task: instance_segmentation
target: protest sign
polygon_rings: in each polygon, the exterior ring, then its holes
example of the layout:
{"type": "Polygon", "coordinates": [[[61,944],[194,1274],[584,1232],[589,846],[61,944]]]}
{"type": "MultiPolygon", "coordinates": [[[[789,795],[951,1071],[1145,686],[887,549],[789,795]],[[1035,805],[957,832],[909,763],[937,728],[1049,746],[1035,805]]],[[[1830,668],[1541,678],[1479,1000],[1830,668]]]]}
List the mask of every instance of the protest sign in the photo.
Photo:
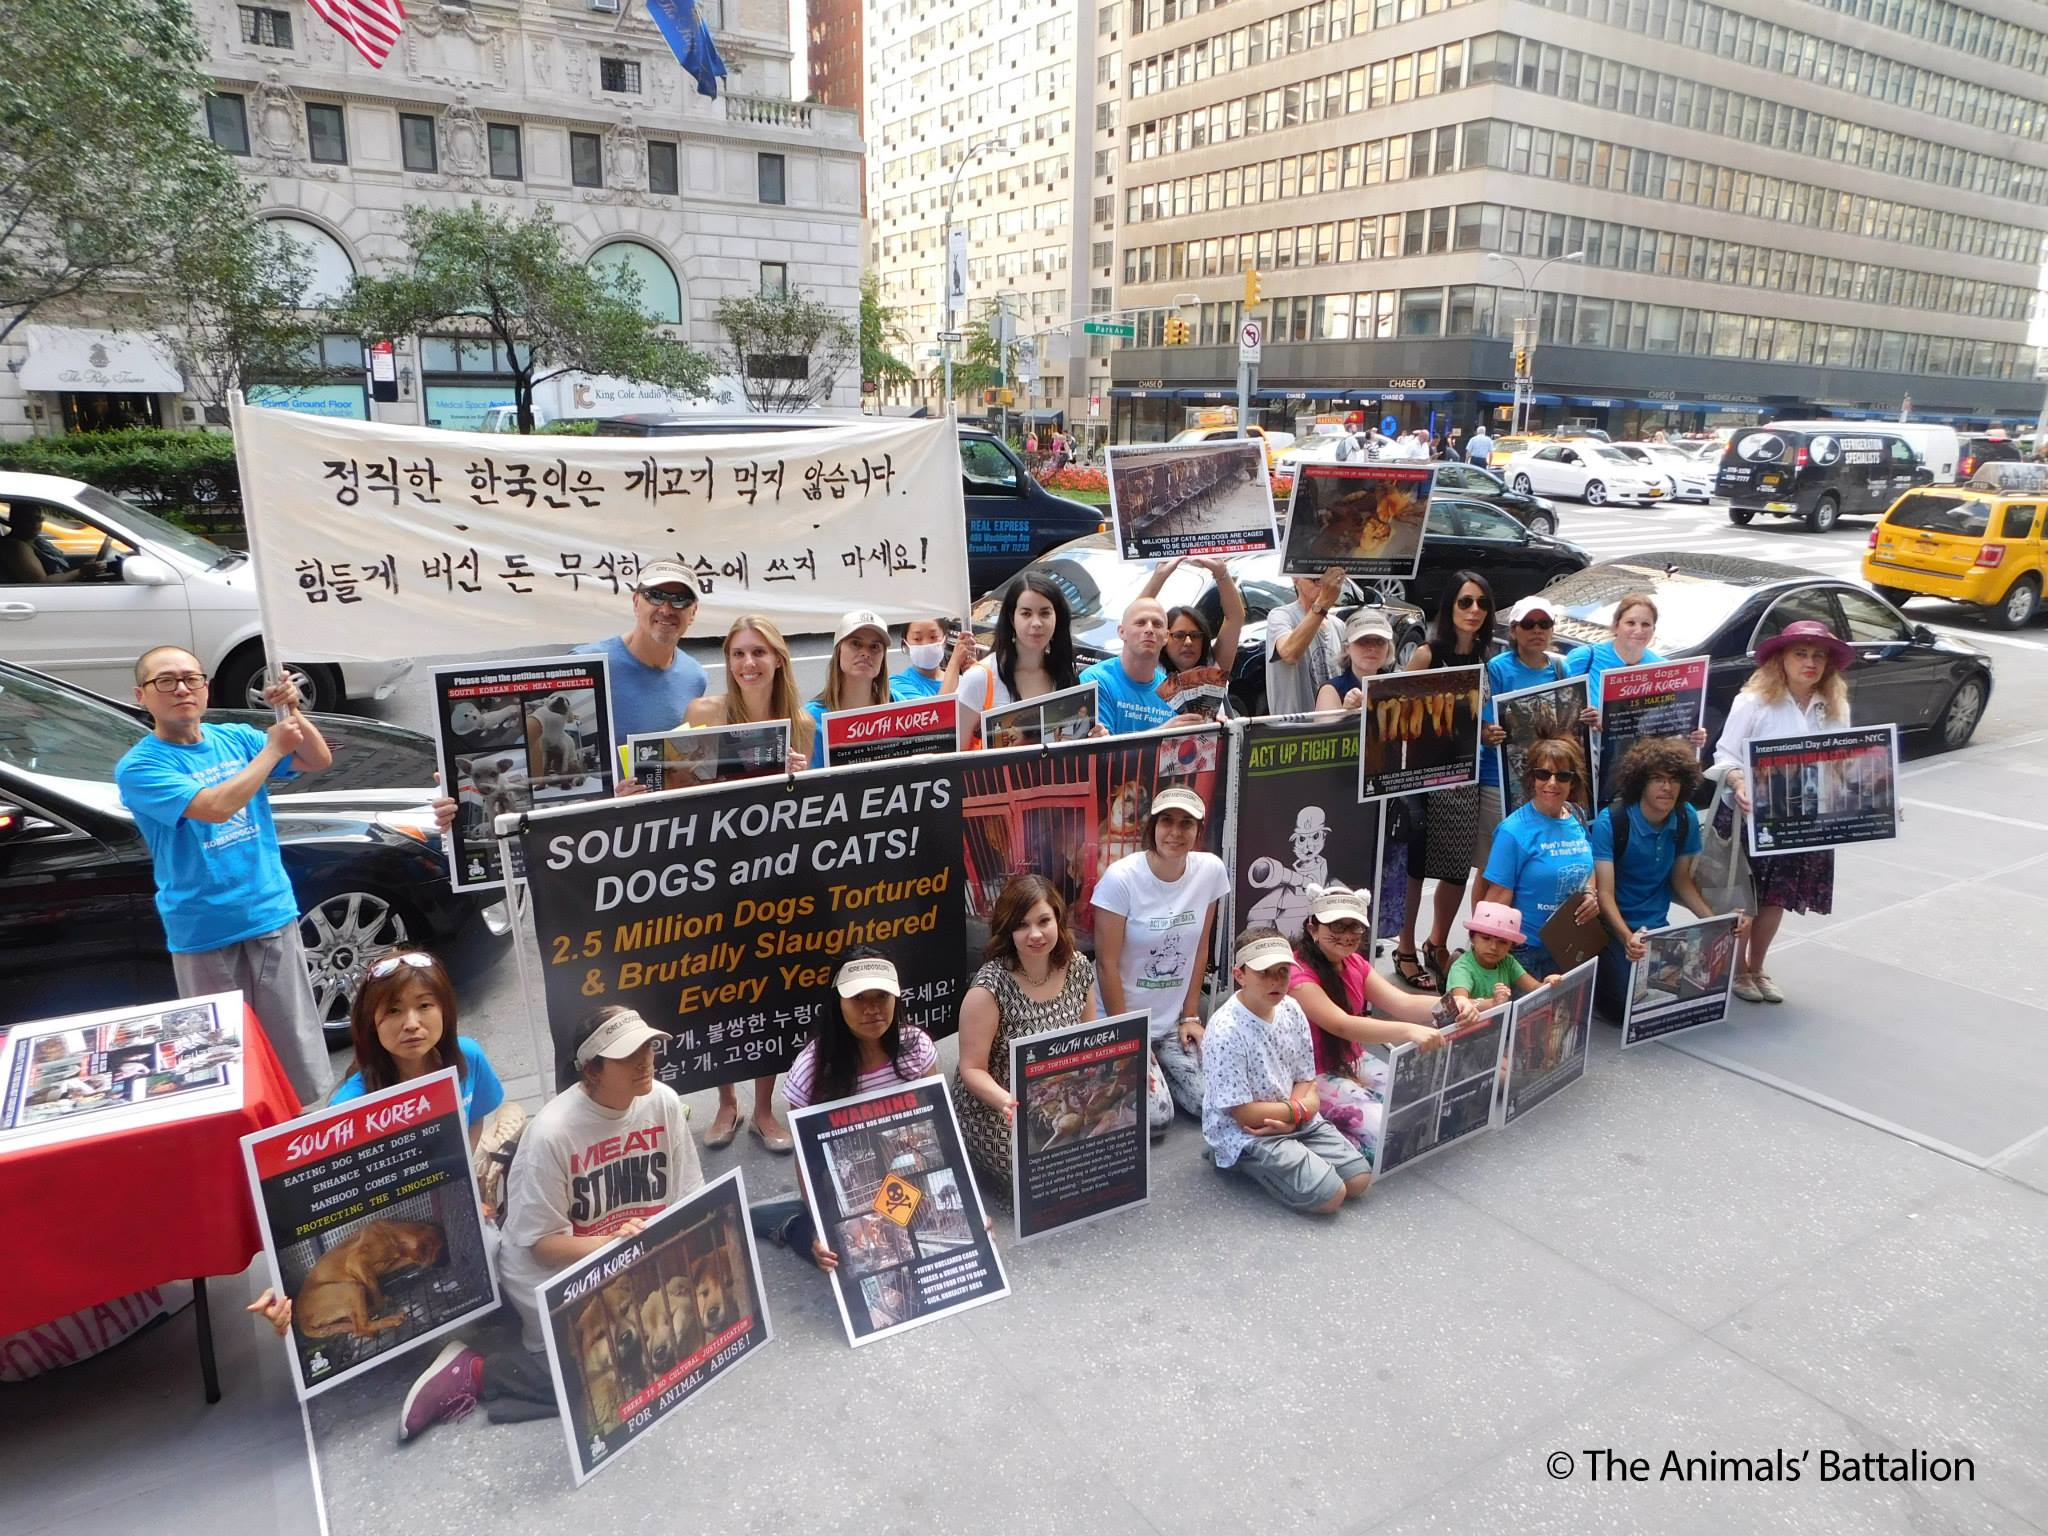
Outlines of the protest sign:
{"type": "Polygon", "coordinates": [[[958,857],[962,836],[957,758],[925,763],[884,764],[823,775],[720,783],[689,791],[537,813],[520,833],[560,1087],[575,1081],[569,1046],[580,1020],[605,1003],[626,1005],[672,1037],[658,1067],[661,1079],[679,1092],[785,1071],[808,1038],[843,954],[859,945],[877,945],[905,979],[906,1018],[937,1038],[954,1030],[964,944],[958,857]]]}
{"type": "Polygon", "coordinates": [[[1621,1040],[1624,1049],[1659,1037],[1719,1022],[1727,1015],[1735,971],[1737,917],[1733,914],[1685,922],[1654,930],[1644,936],[1647,954],[1633,965],[1621,1040]]]}
{"type": "Polygon", "coordinates": [[[1008,1295],[1007,1280],[989,1232],[943,1077],[930,1077],[791,1112],[790,1125],[822,1240],[840,1260],[830,1279],[850,1344],[857,1346],[1008,1295]]]}
{"type": "Polygon", "coordinates": [[[612,718],[606,657],[592,653],[440,667],[431,676],[437,758],[442,782],[457,802],[456,820],[444,840],[455,890],[477,890],[504,885],[493,827],[496,817],[547,805],[609,799],[616,791],[618,768],[612,749],[612,718]]]}
{"type": "Polygon", "coordinates": [[[1090,682],[1014,704],[990,709],[982,713],[983,746],[992,749],[1048,744],[1085,739],[1095,731],[1098,685],[1090,682]]]}
{"type": "Polygon", "coordinates": [[[845,610],[870,609],[892,624],[967,609],[966,521],[958,442],[952,421],[871,418],[767,434],[743,429],[691,437],[506,437],[334,419],[236,404],[232,411],[256,584],[273,650],[293,658],[372,661],[518,649],[538,635],[577,638],[619,632],[640,568],[653,560],[679,561],[694,573],[701,602],[699,633],[721,632],[741,614],[765,615],[788,633],[829,632],[845,610]]]}
{"type": "Polygon", "coordinates": [[[496,1309],[499,1291],[484,1245],[483,1221],[471,1168],[462,1087],[452,1067],[242,1138],[244,1161],[263,1234],[272,1290],[293,1303],[290,1339],[294,1386],[303,1400],[496,1309]]]}
{"type": "Polygon", "coordinates": [[[786,719],[762,722],[697,728],[682,728],[667,732],[629,735],[625,740],[631,779],[651,791],[692,788],[706,784],[779,774],[788,769],[790,727],[786,719]]]}
{"type": "Polygon", "coordinates": [[[1111,445],[1106,461],[1116,545],[1125,560],[1144,561],[1268,550],[1277,546],[1277,530],[1263,441],[1250,438],[1163,445],[1111,445]]]}
{"type": "Polygon", "coordinates": [[[1507,1051],[1507,1074],[1502,1097],[1502,1123],[1511,1123],[1583,1076],[1586,1066],[1594,996],[1597,961],[1590,960],[1562,975],[1559,981],[1520,995],[1512,1004],[1512,1026],[1507,1051]]]}
{"type": "Polygon", "coordinates": [[[1373,884],[1380,826],[1380,806],[1355,804],[1359,734],[1349,711],[1321,715],[1249,721],[1238,734],[1236,857],[1233,870],[1233,897],[1227,931],[1234,934],[1251,925],[1273,925],[1291,940],[1301,933],[1314,889],[1336,883],[1367,890],[1373,884]]]}
{"type": "Polygon", "coordinates": [[[1492,1108],[1509,1032],[1511,1005],[1501,1004],[1481,1012],[1472,1022],[1442,1030],[1443,1045],[1429,1052],[1406,1042],[1389,1047],[1388,1082],[1381,1133],[1372,1168],[1375,1178],[1484,1132],[1493,1126],[1492,1108]]]}
{"type": "Polygon", "coordinates": [[[1170,675],[1158,686],[1159,697],[1173,708],[1174,715],[1184,720],[1195,719],[1215,721],[1223,717],[1229,706],[1229,676],[1220,666],[1210,665],[1187,669],[1170,675]]]}
{"type": "MultiPolygon", "coordinates": [[[[1579,745],[1588,774],[1594,758],[1589,729],[1582,719],[1588,693],[1586,678],[1577,677],[1493,696],[1496,723],[1507,732],[1507,739],[1495,749],[1499,757],[1505,814],[1511,814],[1530,800],[1523,778],[1528,749],[1543,738],[1564,738],[1579,745]]],[[[1571,794],[1582,821],[1590,819],[1592,786],[1585,773],[1572,786],[1571,794]]]]}
{"type": "Polygon", "coordinates": [[[1703,724],[1709,662],[1705,657],[1693,660],[1650,664],[1604,672],[1598,680],[1600,699],[1598,787],[1595,804],[1606,805],[1618,794],[1616,777],[1622,758],[1637,741],[1657,737],[1687,738],[1703,724]]]}
{"type": "Polygon", "coordinates": [[[1435,469],[1425,464],[1303,462],[1296,467],[1282,567],[1286,574],[1319,575],[1333,565],[1355,578],[1414,580],[1419,571],[1435,469]]]}
{"type": "Polygon", "coordinates": [[[957,702],[952,696],[934,697],[828,713],[823,718],[824,766],[834,766],[892,760],[912,756],[956,752],[958,745],[956,730],[957,702]]]}
{"type": "Polygon", "coordinates": [[[1009,1080],[1017,1103],[1014,1114],[1013,1199],[1019,1239],[1028,1239],[1144,1203],[1149,1197],[1149,1134],[1146,1105],[1150,1014],[1137,1011],[1010,1039],[1009,1080]]]}
{"type": "Polygon", "coordinates": [[[1899,814],[1897,787],[1898,739],[1895,724],[1748,742],[1745,765],[1753,808],[1748,820],[1748,851],[1752,858],[1837,848],[1897,838],[1899,814]]]}
{"type": "Polygon", "coordinates": [[[576,1483],[580,1486],[712,1384],[758,1353],[773,1338],[741,1172],[737,1167],[649,1220],[639,1233],[616,1240],[537,1286],[537,1308],[576,1483]]]}
{"type": "Polygon", "coordinates": [[[1358,729],[1361,739],[1356,798],[1362,800],[1477,784],[1479,769],[1482,667],[1474,665],[1378,675],[1364,679],[1358,729]]]}
{"type": "Polygon", "coordinates": [[[234,1111],[243,1107],[244,995],[236,991],[175,1000],[164,1004],[112,1009],[17,1024],[0,1035],[0,1153],[234,1111]]]}

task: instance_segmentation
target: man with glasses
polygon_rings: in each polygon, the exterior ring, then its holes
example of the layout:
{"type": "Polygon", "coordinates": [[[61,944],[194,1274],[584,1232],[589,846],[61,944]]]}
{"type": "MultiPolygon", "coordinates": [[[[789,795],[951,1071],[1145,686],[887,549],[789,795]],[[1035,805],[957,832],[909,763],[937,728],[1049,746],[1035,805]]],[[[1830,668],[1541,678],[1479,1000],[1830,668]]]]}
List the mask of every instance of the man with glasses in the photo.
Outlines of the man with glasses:
{"type": "Polygon", "coordinates": [[[680,562],[663,560],[645,564],[631,598],[633,625],[624,633],[574,648],[580,653],[604,655],[608,664],[615,752],[629,735],[663,732],[680,727],[689,704],[707,691],[708,680],[703,666],[679,648],[698,612],[698,596],[692,575],[680,562]]]}
{"type": "Polygon", "coordinates": [[[1342,624],[1333,615],[1346,583],[1343,570],[1333,564],[1319,578],[1293,577],[1296,600],[1270,610],[1266,628],[1266,688],[1268,713],[1277,715],[1312,712],[1321,688],[1341,669],[1345,652],[1342,624]]]}
{"type": "Polygon", "coordinates": [[[173,645],[147,650],[137,663],[135,698],[150,714],[155,728],[119,760],[115,785],[152,853],[160,913],[181,997],[239,989],[255,1013],[302,1103],[313,1104],[329,1091],[331,1069],[299,935],[297,899],[283,865],[267,794],[268,782],[328,768],[333,754],[317,728],[301,711],[298,690],[287,677],[269,684],[263,697],[285,713],[264,732],[243,723],[207,724],[208,680],[195,656],[173,645]]]}

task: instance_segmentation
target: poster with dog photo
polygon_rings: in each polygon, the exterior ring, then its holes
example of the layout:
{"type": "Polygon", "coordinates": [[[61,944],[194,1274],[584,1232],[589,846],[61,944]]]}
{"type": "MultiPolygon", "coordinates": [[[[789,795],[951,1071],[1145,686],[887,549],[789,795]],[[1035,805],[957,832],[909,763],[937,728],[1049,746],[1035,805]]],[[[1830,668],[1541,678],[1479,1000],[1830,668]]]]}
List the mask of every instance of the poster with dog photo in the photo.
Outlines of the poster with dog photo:
{"type": "MultiPolygon", "coordinates": [[[[1531,799],[1523,779],[1528,750],[1540,739],[1561,738],[1577,743],[1589,773],[1594,759],[1590,728],[1581,720],[1589,698],[1586,678],[1574,678],[1493,696],[1497,724],[1507,732],[1507,739],[1498,746],[1505,814],[1511,814],[1531,799]]],[[[1572,784],[1571,799],[1582,821],[1590,821],[1592,785],[1586,772],[1572,784]]]]}
{"type": "Polygon", "coordinates": [[[1381,1134],[1372,1171],[1376,1178],[1489,1130],[1493,1125],[1492,1107],[1508,1040],[1511,1004],[1500,1004],[1479,1014],[1472,1022],[1442,1031],[1442,1046],[1427,1052],[1405,1042],[1389,1048],[1388,1084],[1381,1134]]]}
{"type": "Polygon", "coordinates": [[[990,750],[1082,740],[1092,735],[1097,719],[1098,685],[1091,682],[982,712],[983,745],[990,750]]]}
{"type": "Polygon", "coordinates": [[[455,890],[477,890],[504,886],[493,827],[497,815],[613,797],[620,769],[612,747],[612,716],[606,659],[600,654],[579,654],[435,668],[431,674],[440,782],[457,801],[456,821],[444,839],[455,890]]]}
{"type": "Polygon", "coordinates": [[[1010,1039],[1009,1081],[1017,1101],[1013,1123],[1013,1206],[1020,1240],[1027,1240],[1145,1203],[1149,1198],[1149,1133],[1146,1108],[1149,1014],[1138,1011],[1010,1039]]]}
{"type": "Polygon", "coordinates": [[[1553,983],[1521,995],[1513,1003],[1506,1075],[1501,1099],[1503,1124],[1509,1124],[1583,1077],[1587,1062],[1597,960],[1588,960],[1553,983]]]}
{"type": "Polygon", "coordinates": [[[1150,562],[1177,557],[1199,557],[1271,550],[1279,541],[1263,442],[1249,438],[1167,445],[1111,445],[1106,463],[1116,546],[1125,560],[1150,562]]]}
{"type": "Polygon", "coordinates": [[[850,1344],[858,1347],[1008,1295],[1007,1279],[993,1242],[943,1077],[930,1077],[791,1112],[790,1126],[822,1240],[839,1258],[830,1280],[850,1344]]]}
{"type": "Polygon", "coordinates": [[[756,1355],[773,1337],[748,1215],[744,1175],[736,1168],[673,1205],[633,1236],[623,1236],[537,1287],[539,1317],[575,1481],[580,1486],[709,1387],[756,1355]]]}
{"type": "Polygon", "coordinates": [[[1360,737],[1357,792],[1360,801],[1477,784],[1479,769],[1482,666],[1474,665],[1378,675],[1364,679],[1357,730],[1360,737]]]}
{"type": "Polygon", "coordinates": [[[1359,735],[1354,715],[1341,711],[1330,714],[1249,720],[1238,730],[1235,799],[1237,819],[1231,909],[1224,931],[1233,934],[1251,926],[1272,926],[1291,938],[1301,934],[1316,890],[1332,884],[1372,888],[1382,817],[1378,804],[1355,805],[1359,735]]]}
{"type": "Polygon", "coordinates": [[[1748,852],[1752,858],[1838,848],[1897,838],[1899,821],[1897,725],[1825,731],[1808,736],[1749,741],[1745,767],[1753,807],[1748,822],[1748,852]]]}
{"type": "Polygon", "coordinates": [[[650,791],[696,788],[700,785],[782,773],[788,768],[789,722],[776,721],[681,729],[666,732],[628,735],[625,751],[632,779],[650,791]]]}
{"type": "Polygon", "coordinates": [[[462,1093],[452,1068],[336,1105],[242,1139],[243,1156],[264,1240],[271,1288],[293,1304],[288,1346],[298,1395],[307,1399],[496,1309],[500,1295],[484,1243],[484,1222],[472,1174],[462,1093]]]}
{"type": "Polygon", "coordinates": [[[1435,469],[1425,464],[1364,464],[1304,463],[1298,466],[1290,502],[1282,569],[1285,574],[1318,575],[1334,565],[1353,578],[1414,580],[1419,572],[1435,469]]]}
{"type": "Polygon", "coordinates": [[[1625,1049],[1661,1037],[1719,1022],[1727,1016],[1735,972],[1737,915],[1690,920],[1648,932],[1644,937],[1646,954],[1632,966],[1631,980],[1620,1044],[1625,1049]]]}

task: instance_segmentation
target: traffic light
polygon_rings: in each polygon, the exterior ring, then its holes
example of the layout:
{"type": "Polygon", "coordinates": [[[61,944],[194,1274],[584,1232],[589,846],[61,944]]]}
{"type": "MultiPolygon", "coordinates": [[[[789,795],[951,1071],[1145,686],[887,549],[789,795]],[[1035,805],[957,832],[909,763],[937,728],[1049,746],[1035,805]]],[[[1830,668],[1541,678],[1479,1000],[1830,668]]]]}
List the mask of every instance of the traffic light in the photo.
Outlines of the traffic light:
{"type": "Polygon", "coordinates": [[[1262,274],[1258,269],[1253,268],[1245,270],[1243,305],[1247,313],[1253,310],[1261,303],[1262,287],[1262,274]]]}
{"type": "Polygon", "coordinates": [[[1527,349],[1516,349],[1514,356],[1514,369],[1516,377],[1527,377],[1529,370],[1529,353],[1527,349]]]}
{"type": "Polygon", "coordinates": [[[1190,344],[1192,337],[1191,328],[1187,320],[1171,315],[1165,323],[1165,343],[1170,346],[1180,346],[1190,344]]]}

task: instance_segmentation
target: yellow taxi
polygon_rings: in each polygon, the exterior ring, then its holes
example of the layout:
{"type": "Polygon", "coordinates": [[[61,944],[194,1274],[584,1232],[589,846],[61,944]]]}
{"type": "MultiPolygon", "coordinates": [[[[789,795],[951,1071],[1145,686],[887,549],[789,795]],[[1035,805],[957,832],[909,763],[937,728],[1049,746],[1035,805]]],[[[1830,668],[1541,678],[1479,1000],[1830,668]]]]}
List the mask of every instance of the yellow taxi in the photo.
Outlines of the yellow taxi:
{"type": "Polygon", "coordinates": [[[1503,436],[1492,439],[1493,446],[1488,456],[1488,466],[1497,469],[1503,466],[1515,455],[1552,440],[1544,434],[1503,436]]]}
{"type": "Polygon", "coordinates": [[[1932,596],[1983,608],[1993,624],[2006,629],[2022,629],[2038,614],[2048,569],[2048,464],[2000,462],[1983,465],[1967,485],[1915,487],[1895,501],[1872,533],[1862,567],[1864,578],[1895,606],[1913,595],[1932,596]]]}
{"type": "MultiPolygon", "coordinates": [[[[1227,423],[1202,423],[1176,434],[1169,442],[1176,444],[1234,440],[1237,436],[1234,421],[1227,423]]],[[[1279,455],[1297,442],[1294,434],[1267,429],[1257,424],[1247,424],[1246,435],[1262,441],[1269,469],[1273,468],[1279,455]]]]}

